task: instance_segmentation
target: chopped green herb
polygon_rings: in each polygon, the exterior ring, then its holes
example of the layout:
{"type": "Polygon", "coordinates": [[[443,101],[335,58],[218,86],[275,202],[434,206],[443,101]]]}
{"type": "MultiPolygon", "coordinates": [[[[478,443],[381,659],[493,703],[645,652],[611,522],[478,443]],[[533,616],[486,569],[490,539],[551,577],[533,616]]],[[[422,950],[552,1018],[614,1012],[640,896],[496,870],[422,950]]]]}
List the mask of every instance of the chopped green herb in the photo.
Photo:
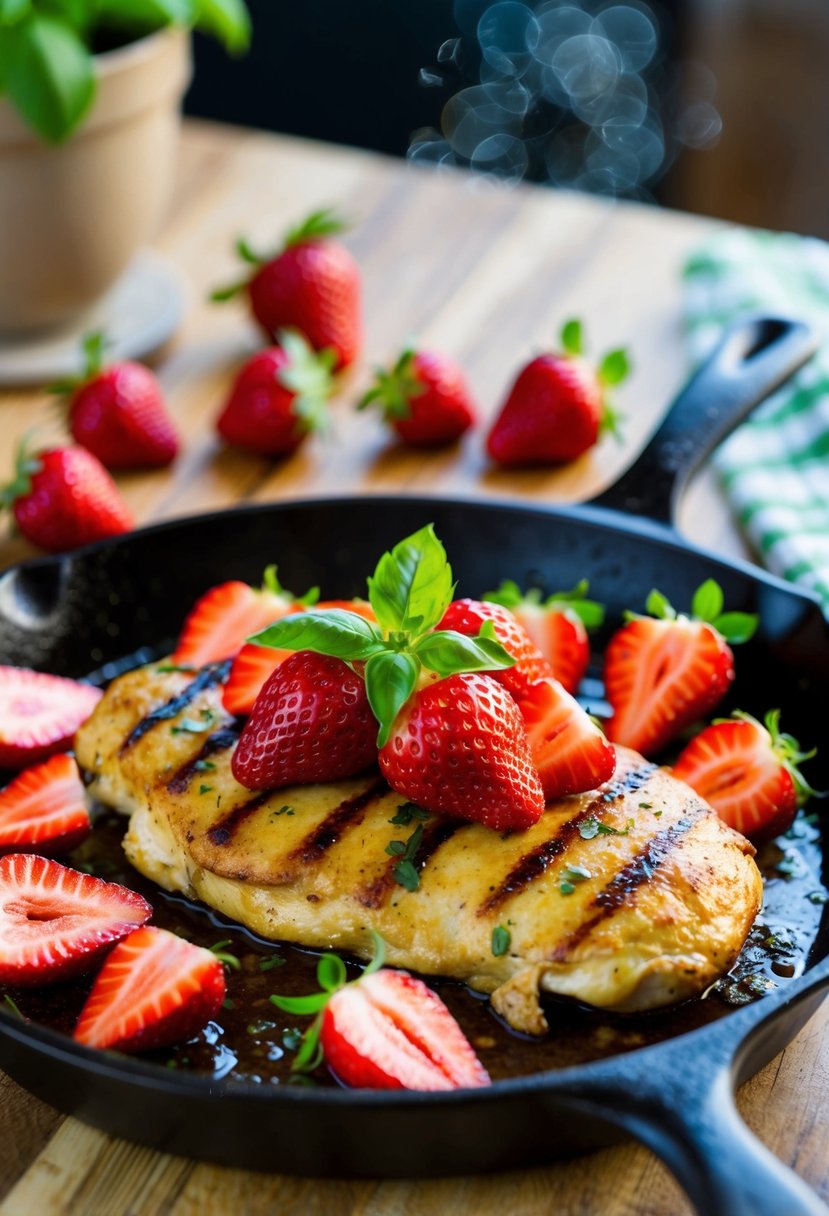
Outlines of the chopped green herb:
{"type": "Polygon", "coordinates": [[[405,843],[401,841],[391,841],[386,848],[386,853],[401,858],[392,870],[395,881],[411,892],[418,889],[420,880],[418,871],[414,864],[415,857],[423,838],[423,824],[421,821],[415,828],[411,835],[405,843]]]}
{"type": "Polygon", "coordinates": [[[195,771],[203,772],[204,771],[211,771],[216,769],[216,764],[210,760],[200,759],[195,762],[194,767],[195,771]]]}
{"type": "Polygon", "coordinates": [[[413,819],[424,820],[428,819],[429,813],[417,805],[411,802],[407,802],[398,806],[396,814],[388,822],[393,825],[398,826],[407,826],[411,823],[413,819]]]}
{"type": "Polygon", "coordinates": [[[260,959],[259,968],[261,972],[266,972],[281,966],[285,964],[287,960],[283,957],[276,955],[273,955],[260,959]]]}
{"type": "Polygon", "coordinates": [[[653,814],[655,815],[653,816],[658,818],[662,816],[663,812],[661,809],[659,810],[654,810],[653,814]]]}
{"type": "Polygon", "coordinates": [[[652,803],[648,802],[641,802],[638,804],[640,809],[652,809],[652,803]]]}
{"type": "Polygon", "coordinates": [[[234,1001],[230,998],[225,998],[222,1003],[222,1008],[228,1010],[232,1010],[235,1006],[234,1001]]]}
{"type": "Polygon", "coordinates": [[[562,881],[560,884],[560,891],[563,895],[567,895],[572,894],[575,890],[575,886],[571,882],[567,881],[562,881]]]}
{"type": "Polygon", "coordinates": [[[225,950],[225,948],[231,944],[231,939],[225,939],[216,943],[209,948],[226,967],[233,970],[241,970],[241,963],[236,955],[225,950]]]}
{"type": "Polygon", "coordinates": [[[283,815],[292,816],[296,813],[294,809],[290,804],[285,804],[280,807],[271,811],[268,818],[274,818],[283,815]]]}
{"type": "Polygon", "coordinates": [[[493,928],[491,938],[491,949],[493,956],[498,957],[503,956],[509,949],[511,942],[511,935],[508,929],[501,925],[498,925],[493,928]]]}
{"type": "Polygon", "coordinates": [[[205,721],[198,721],[188,718],[183,718],[178,724],[171,727],[171,734],[176,735],[184,733],[201,733],[209,729],[209,722],[205,721]]]}
{"type": "Polygon", "coordinates": [[[402,856],[406,851],[406,843],[399,840],[392,840],[386,847],[385,852],[390,855],[395,856],[402,856]]]}
{"type": "Polygon", "coordinates": [[[202,795],[213,790],[212,786],[204,784],[201,784],[198,791],[200,795],[202,795]]]}
{"type": "Polygon", "coordinates": [[[197,668],[187,665],[180,665],[172,663],[160,664],[155,670],[159,673],[170,673],[177,672],[191,674],[196,672],[197,668]]]}
{"type": "Polygon", "coordinates": [[[402,860],[395,865],[393,872],[394,877],[397,883],[412,893],[417,890],[419,886],[420,878],[419,874],[412,862],[406,860],[402,860]]]}

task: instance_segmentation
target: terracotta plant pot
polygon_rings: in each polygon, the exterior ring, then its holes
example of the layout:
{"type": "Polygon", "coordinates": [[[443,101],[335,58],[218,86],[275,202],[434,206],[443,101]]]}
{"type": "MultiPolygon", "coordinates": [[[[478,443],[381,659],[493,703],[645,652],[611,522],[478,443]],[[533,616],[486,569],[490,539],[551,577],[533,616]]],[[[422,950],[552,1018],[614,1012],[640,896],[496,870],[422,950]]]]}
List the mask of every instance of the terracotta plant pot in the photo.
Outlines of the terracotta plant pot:
{"type": "Polygon", "coordinates": [[[26,126],[5,98],[0,104],[0,332],[21,334],[80,321],[84,312],[114,284],[139,247],[154,235],[168,205],[174,170],[179,121],[179,103],[189,81],[191,71],[189,33],[181,30],[166,30],[97,57],[98,90],[88,117],[66,144],[56,147],[45,144],[26,126]]]}

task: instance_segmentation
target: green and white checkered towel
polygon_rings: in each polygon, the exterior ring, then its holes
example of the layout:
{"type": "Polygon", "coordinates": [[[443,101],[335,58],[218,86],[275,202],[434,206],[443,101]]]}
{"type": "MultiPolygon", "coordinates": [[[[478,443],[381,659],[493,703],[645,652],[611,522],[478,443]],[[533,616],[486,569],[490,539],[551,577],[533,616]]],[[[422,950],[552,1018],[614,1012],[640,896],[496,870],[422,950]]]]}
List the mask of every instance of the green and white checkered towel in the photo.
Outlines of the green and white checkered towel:
{"type": "Polygon", "coordinates": [[[776,312],[810,321],[824,338],[822,349],[799,374],[752,414],[719,448],[713,459],[737,519],[771,571],[817,593],[829,613],[829,245],[815,239],[743,229],[728,229],[718,234],[690,259],[685,269],[685,317],[691,354],[695,363],[711,350],[725,325],[744,314],[757,311],[776,312]]]}

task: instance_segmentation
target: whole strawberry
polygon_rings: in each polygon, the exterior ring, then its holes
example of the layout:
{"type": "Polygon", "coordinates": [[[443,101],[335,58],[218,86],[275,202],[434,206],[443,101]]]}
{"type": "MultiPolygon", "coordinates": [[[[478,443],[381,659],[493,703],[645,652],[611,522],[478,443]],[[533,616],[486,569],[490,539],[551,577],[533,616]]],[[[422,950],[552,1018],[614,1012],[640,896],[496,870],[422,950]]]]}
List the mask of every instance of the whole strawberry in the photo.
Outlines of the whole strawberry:
{"type": "Polygon", "coordinates": [[[518,375],[492,427],[487,440],[487,452],[496,463],[508,466],[551,465],[574,460],[593,446],[606,430],[618,436],[619,417],[606,400],[605,389],[620,383],[629,373],[627,353],[621,349],[607,353],[596,370],[583,359],[582,329],[580,321],[570,320],[561,329],[561,352],[542,354],[527,364],[518,375]]]}
{"type": "Polygon", "coordinates": [[[106,366],[104,362],[105,341],[101,333],[93,333],[84,340],[85,368],[81,377],[56,384],[54,391],[68,395],[68,420],[72,437],[96,456],[107,468],[118,469],[167,466],[176,457],[179,447],[178,434],[169,416],[158,381],[151,371],[142,364],[130,361],[119,361],[106,366]]]}
{"type": "Polygon", "coordinates": [[[367,697],[363,678],[340,659],[309,651],[300,651],[285,659],[267,680],[257,698],[232,758],[232,772],[237,781],[248,789],[277,788],[291,784],[331,781],[354,775],[376,762],[376,724],[367,697]]]}
{"type": "Polygon", "coordinates": [[[329,208],[313,213],[286,234],[281,250],[274,254],[259,255],[242,239],[237,244],[237,251],[244,260],[255,268],[245,280],[212,293],[213,301],[224,301],[243,291],[247,292],[253,315],[265,333],[274,340],[281,329],[294,328],[304,333],[313,348],[320,350],[330,347],[335,350],[337,368],[344,368],[355,360],[362,345],[361,281],[359,267],[345,247],[331,238],[344,230],[345,225],[329,208]]]}
{"type": "Polygon", "coordinates": [[[325,425],[327,401],[336,386],[331,372],[336,357],[331,349],[315,353],[299,332],[285,330],[279,332],[279,345],[268,348],[252,356],[240,371],[216,424],[218,432],[228,442],[266,456],[287,455],[295,450],[312,430],[320,429],[325,425]]]}
{"type": "Polygon", "coordinates": [[[84,448],[75,446],[55,448],[31,454],[23,444],[18,453],[15,479],[4,488],[0,497],[3,504],[11,509],[20,532],[32,543],[50,552],[62,552],[128,531],[134,526],[133,518],[112,479],[98,459],[84,448]]]}
{"type": "Polygon", "coordinates": [[[436,447],[454,442],[476,421],[476,414],[463,371],[455,361],[446,356],[429,351],[405,349],[391,370],[377,369],[375,385],[361,398],[358,408],[362,409],[374,404],[380,407],[386,420],[404,442],[414,447],[436,447]]]}

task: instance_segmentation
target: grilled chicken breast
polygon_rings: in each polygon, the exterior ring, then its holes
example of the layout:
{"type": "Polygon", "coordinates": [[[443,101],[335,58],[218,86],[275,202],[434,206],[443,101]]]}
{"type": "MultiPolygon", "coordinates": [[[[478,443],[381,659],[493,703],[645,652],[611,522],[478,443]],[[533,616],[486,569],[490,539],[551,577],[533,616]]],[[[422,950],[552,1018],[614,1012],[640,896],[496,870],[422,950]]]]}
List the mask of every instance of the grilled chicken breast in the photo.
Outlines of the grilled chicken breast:
{"type": "Polygon", "coordinates": [[[229,762],[240,727],[221,708],[221,665],[194,675],[151,665],[116,679],[76,738],[76,754],[95,798],[131,816],[124,847],[133,866],[163,887],[201,900],[266,938],[368,956],[372,928],[386,940],[388,962],[427,974],[451,976],[491,995],[494,1007],[516,1030],[541,1034],[547,1027],[539,1001],[540,989],[620,1012],[647,1009],[694,997],[731,966],[759,909],[762,887],[751,844],[729,828],[684,784],[629,750],[620,749],[616,775],[600,790],[552,802],[539,822],[525,832],[501,835],[479,825],[435,816],[401,823],[400,799],[375,772],[341,782],[252,793],[233,779],[229,762]],[[399,857],[386,851],[392,841],[406,841],[419,825],[423,835],[414,859],[420,886],[410,892],[394,876],[399,857]],[[493,954],[493,928],[507,929],[508,944],[503,954],[493,954]]]}

